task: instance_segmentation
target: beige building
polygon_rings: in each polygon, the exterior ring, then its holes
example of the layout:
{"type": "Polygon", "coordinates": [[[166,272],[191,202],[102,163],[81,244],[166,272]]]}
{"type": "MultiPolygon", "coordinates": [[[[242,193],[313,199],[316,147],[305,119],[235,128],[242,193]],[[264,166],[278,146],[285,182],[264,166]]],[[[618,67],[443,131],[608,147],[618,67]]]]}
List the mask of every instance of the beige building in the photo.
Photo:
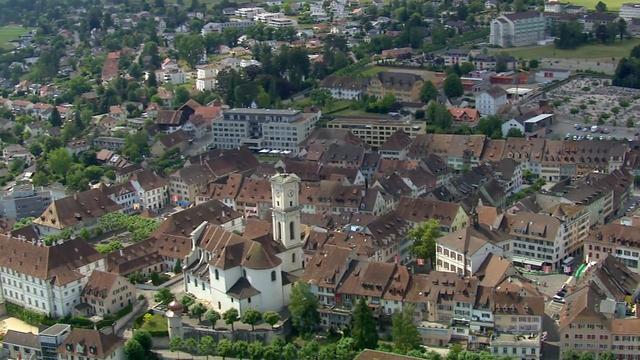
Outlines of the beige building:
{"type": "Polygon", "coordinates": [[[445,233],[454,232],[462,229],[467,226],[470,222],[469,216],[460,204],[441,201],[429,198],[414,198],[404,197],[401,198],[396,211],[399,217],[412,223],[414,226],[430,219],[438,220],[440,224],[440,230],[445,233]]]}
{"type": "Polygon", "coordinates": [[[392,94],[400,102],[420,102],[420,92],[424,82],[422,78],[418,75],[409,73],[390,72],[381,72],[371,79],[367,88],[367,92],[370,96],[374,96],[379,99],[392,94]]]}
{"type": "Polygon", "coordinates": [[[81,297],[82,303],[76,308],[86,310],[85,315],[96,315],[103,316],[113,315],[127,306],[135,303],[135,287],[125,278],[117,274],[96,270],[94,270],[90,276],[82,292],[81,297]]]}
{"type": "Polygon", "coordinates": [[[500,334],[491,339],[490,347],[491,353],[496,357],[504,357],[512,359],[531,360],[536,360],[541,359],[541,343],[539,334],[530,335],[512,334],[500,334]]]}
{"type": "Polygon", "coordinates": [[[594,229],[589,235],[584,244],[584,254],[587,261],[599,261],[610,255],[614,256],[624,263],[628,268],[636,273],[640,273],[640,227],[634,226],[630,224],[607,224],[594,229]]]}
{"type": "Polygon", "coordinates": [[[366,116],[368,117],[353,116],[348,117],[338,118],[327,123],[327,127],[331,129],[345,129],[350,131],[371,146],[375,148],[379,148],[397,131],[402,130],[412,138],[425,133],[426,125],[425,121],[415,121],[407,119],[398,119],[387,116],[382,117],[366,116]]]}
{"type": "Polygon", "coordinates": [[[468,226],[462,229],[443,236],[437,239],[436,254],[436,271],[450,272],[467,275],[473,275],[478,270],[489,254],[502,256],[503,250],[498,244],[503,238],[501,233],[480,225],[476,227],[472,226],[468,226]]]}

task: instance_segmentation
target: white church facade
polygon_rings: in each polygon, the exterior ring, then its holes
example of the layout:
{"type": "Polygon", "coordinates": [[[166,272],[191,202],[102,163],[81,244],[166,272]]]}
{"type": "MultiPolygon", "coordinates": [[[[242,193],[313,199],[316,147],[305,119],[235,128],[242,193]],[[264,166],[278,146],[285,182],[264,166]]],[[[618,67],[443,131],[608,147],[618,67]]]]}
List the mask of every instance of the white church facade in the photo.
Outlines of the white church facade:
{"type": "Polygon", "coordinates": [[[295,174],[276,174],[271,180],[273,207],[272,223],[273,229],[273,239],[257,241],[244,238],[240,235],[213,224],[203,223],[191,233],[192,250],[185,260],[184,283],[185,291],[192,294],[218,312],[223,312],[235,307],[241,315],[250,308],[262,311],[278,311],[289,303],[293,275],[289,273],[303,269],[303,258],[299,201],[298,199],[300,180],[295,174]]]}

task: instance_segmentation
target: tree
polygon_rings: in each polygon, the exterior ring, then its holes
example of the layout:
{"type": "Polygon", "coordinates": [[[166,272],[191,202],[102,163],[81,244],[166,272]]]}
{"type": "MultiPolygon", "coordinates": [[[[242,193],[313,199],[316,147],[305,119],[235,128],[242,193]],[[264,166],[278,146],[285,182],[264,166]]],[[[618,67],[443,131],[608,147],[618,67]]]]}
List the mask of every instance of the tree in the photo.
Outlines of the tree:
{"type": "Polygon", "coordinates": [[[320,106],[323,106],[330,102],[332,98],[331,93],[329,90],[325,89],[313,89],[309,94],[311,100],[313,104],[320,106]]]}
{"type": "Polygon", "coordinates": [[[261,342],[255,341],[248,344],[247,350],[249,357],[249,359],[254,360],[261,360],[263,356],[264,347],[261,342]]]}
{"type": "Polygon", "coordinates": [[[212,330],[213,329],[214,329],[217,322],[217,321],[221,319],[221,314],[216,311],[212,309],[211,309],[206,312],[204,316],[207,321],[211,323],[212,330]]]}
{"type": "Polygon", "coordinates": [[[623,40],[627,33],[627,22],[622,18],[620,18],[617,23],[617,30],[621,41],[623,40]]]}
{"type": "Polygon", "coordinates": [[[145,350],[139,342],[134,339],[131,339],[126,342],[124,349],[125,356],[127,360],[145,360],[146,358],[145,350]]]}
{"type": "Polygon", "coordinates": [[[378,342],[378,333],[376,323],[371,310],[364,299],[365,298],[360,298],[353,312],[352,321],[352,326],[351,335],[355,342],[356,349],[376,349],[378,342]]]}
{"type": "Polygon", "coordinates": [[[144,156],[149,155],[149,147],[147,139],[147,133],[143,131],[139,131],[133,134],[129,134],[125,136],[125,141],[124,145],[122,149],[122,154],[130,160],[134,162],[141,162],[144,156]]]}
{"type": "Polygon", "coordinates": [[[520,129],[515,128],[511,128],[508,132],[506,137],[508,138],[511,137],[521,138],[525,136],[524,135],[520,129]]]}
{"type": "Polygon", "coordinates": [[[436,255],[436,239],[441,236],[440,225],[437,219],[431,219],[418,225],[409,232],[409,236],[414,240],[411,250],[412,252],[417,258],[422,259],[429,260],[432,268],[436,255]]]}
{"type": "Polygon", "coordinates": [[[239,315],[237,310],[233,308],[230,309],[223,313],[223,318],[225,322],[227,325],[231,325],[231,330],[233,333],[234,329],[234,323],[239,320],[239,315]]]}
{"type": "Polygon", "coordinates": [[[259,323],[262,319],[262,313],[261,313],[257,310],[253,309],[249,309],[247,310],[246,310],[242,317],[242,321],[243,323],[251,325],[253,332],[255,329],[255,325],[259,323]]]}
{"type": "Polygon", "coordinates": [[[64,178],[71,167],[73,160],[67,150],[63,148],[58,148],[48,153],[47,158],[47,164],[50,170],[53,174],[58,176],[64,178]]]}
{"type": "Polygon", "coordinates": [[[313,340],[306,342],[301,348],[299,352],[299,358],[305,360],[313,360],[317,359],[318,354],[320,350],[320,347],[317,341],[313,340]]]}
{"type": "Polygon", "coordinates": [[[457,74],[453,73],[448,75],[445,79],[443,86],[444,92],[447,97],[452,98],[458,97],[463,95],[464,91],[462,83],[460,78],[457,74]]]}
{"type": "Polygon", "coordinates": [[[427,108],[426,115],[428,123],[435,126],[440,130],[444,131],[448,130],[451,126],[452,122],[452,116],[444,105],[436,102],[431,102],[427,108]]]}
{"type": "Polygon", "coordinates": [[[173,102],[174,107],[178,107],[181,106],[187,102],[190,98],[190,94],[188,89],[184,86],[180,86],[175,89],[175,90],[173,102]]]}
{"type": "Polygon", "coordinates": [[[320,320],[317,308],[318,306],[318,301],[314,294],[311,291],[308,284],[301,282],[297,282],[293,287],[290,298],[290,303],[288,307],[291,315],[292,324],[300,334],[306,335],[312,332],[320,320]]]}
{"type": "Polygon", "coordinates": [[[407,353],[409,350],[418,348],[421,343],[421,337],[413,320],[414,312],[414,306],[410,304],[404,307],[402,311],[395,313],[392,319],[392,336],[395,349],[403,354],[407,353]]]}
{"type": "Polygon", "coordinates": [[[180,302],[183,306],[183,307],[188,309],[192,305],[195,303],[195,299],[191,296],[187,294],[184,294],[180,301],[180,302]]]}
{"type": "Polygon", "coordinates": [[[263,314],[263,318],[266,323],[268,324],[273,328],[280,320],[280,315],[276,312],[272,311],[268,311],[263,314]]]}
{"type": "Polygon", "coordinates": [[[214,356],[216,352],[216,343],[212,337],[210,336],[203,336],[200,340],[199,344],[198,345],[198,351],[200,355],[204,355],[208,360],[209,356],[214,356]]]}
{"type": "Polygon", "coordinates": [[[183,34],[176,36],[175,43],[176,50],[178,51],[178,56],[188,64],[191,68],[195,68],[195,65],[202,59],[205,50],[204,45],[204,41],[203,37],[199,34],[188,34],[186,35],[183,34]]]}
{"type": "Polygon", "coordinates": [[[198,322],[201,322],[202,316],[206,313],[207,309],[206,308],[203,304],[199,303],[196,303],[191,307],[190,312],[191,316],[198,318],[198,322]]]}
{"type": "Polygon", "coordinates": [[[165,305],[169,304],[169,303],[175,299],[175,297],[173,293],[167,288],[160,288],[162,289],[158,290],[154,296],[154,300],[159,303],[165,305]]]}
{"type": "Polygon", "coordinates": [[[483,134],[487,136],[492,138],[497,139],[502,137],[502,131],[501,129],[502,121],[499,117],[495,116],[488,116],[480,119],[478,123],[478,130],[483,134]]]}
{"type": "Polygon", "coordinates": [[[197,354],[199,346],[198,345],[198,341],[194,338],[188,338],[183,341],[182,349],[186,352],[192,354],[197,354]]]}
{"type": "Polygon", "coordinates": [[[474,70],[475,68],[472,62],[462,62],[460,65],[460,71],[462,75],[464,75],[468,74],[474,70]]]}
{"type": "Polygon", "coordinates": [[[436,100],[438,95],[438,91],[432,81],[429,80],[425,82],[424,83],[421,89],[420,96],[420,100],[425,103],[429,103],[432,100],[436,100]]]}
{"type": "Polygon", "coordinates": [[[149,354],[151,352],[152,344],[152,338],[149,332],[142,330],[136,330],[133,335],[132,339],[138,342],[144,350],[145,354],[149,354]]]}
{"type": "Polygon", "coordinates": [[[223,360],[228,356],[232,356],[233,354],[233,343],[229,340],[225,338],[220,340],[217,345],[217,354],[223,358],[223,360]]]}
{"type": "Polygon", "coordinates": [[[607,10],[607,6],[604,2],[600,1],[599,0],[595,7],[596,11],[599,12],[606,12],[607,10]]]}
{"type": "Polygon", "coordinates": [[[179,352],[183,351],[184,347],[184,342],[182,338],[177,337],[173,337],[170,341],[169,348],[171,352],[179,352]]]}
{"type": "Polygon", "coordinates": [[[539,67],[539,60],[535,59],[531,59],[529,62],[529,68],[534,69],[539,67]]]}
{"type": "Polygon", "coordinates": [[[62,119],[60,114],[56,106],[54,106],[52,111],[49,117],[49,121],[53,127],[58,127],[62,125],[62,119]]]}
{"type": "Polygon", "coordinates": [[[522,12],[526,10],[526,6],[524,0],[515,0],[514,3],[514,10],[517,12],[522,12]]]}

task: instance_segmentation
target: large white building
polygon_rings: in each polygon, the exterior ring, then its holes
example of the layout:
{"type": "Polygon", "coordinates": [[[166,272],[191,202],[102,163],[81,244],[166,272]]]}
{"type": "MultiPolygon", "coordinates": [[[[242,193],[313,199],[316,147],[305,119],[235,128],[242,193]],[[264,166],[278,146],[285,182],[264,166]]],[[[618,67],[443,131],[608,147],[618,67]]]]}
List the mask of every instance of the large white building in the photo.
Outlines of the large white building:
{"type": "Polygon", "coordinates": [[[210,304],[217,311],[223,312],[233,308],[241,314],[249,308],[265,311],[277,311],[288,304],[292,284],[290,272],[302,269],[303,259],[299,199],[298,199],[300,180],[295,174],[276,174],[271,180],[273,207],[272,223],[273,229],[273,239],[250,240],[216,225],[203,223],[191,233],[192,243],[192,250],[185,260],[186,267],[184,280],[185,291],[210,304]]]}
{"type": "Polygon", "coordinates": [[[619,16],[619,17],[623,19],[628,23],[629,23],[635,18],[640,18],[640,3],[625,3],[620,7],[619,16]]]}
{"type": "Polygon", "coordinates": [[[222,120],[214,122],[212,127],[213,137],[212,145],[219,149],[234,149],[245,145],[253,149],[264,149],[289,151],[295,154],[299,149],[299,145],[312,131],[320,117],[321,113],[304,113],[298,110],[291,110],[239,108],[224,111],[222,120]]]}
{"type": "Polygon", "coordinates": [[[105,260],[92,246],[82,239],[71,240],[51,246],[47,246],[0,234],[0,287],[2,291],[1,296],[8,302],[16,304],[30,310],[45,314],[54,317],[62,317],[72,314],[73,308],[81,303],[81,293],[86,284],[88,278],[94,270],[105,270],[105,260]]]}
{"type": "Polygon", "coordinates": [[[501,107],[507,104],[507,94],[505,90],[499,87],[493,87],[489,89],[481,92],[475,97],[476,104],[476,108],[482,116],[493,115],[497,114],[501,107]]]}
{"type": "Polygon", "coordinates": [[[535,11],[527,11],[507,14],[503,14],[491,21],[490,30],[490,44],[502,47],[516,47],[521,46],[534,45],[539,41],[544,40],[545,36],[545,20],[543,14],[535,11]]]}

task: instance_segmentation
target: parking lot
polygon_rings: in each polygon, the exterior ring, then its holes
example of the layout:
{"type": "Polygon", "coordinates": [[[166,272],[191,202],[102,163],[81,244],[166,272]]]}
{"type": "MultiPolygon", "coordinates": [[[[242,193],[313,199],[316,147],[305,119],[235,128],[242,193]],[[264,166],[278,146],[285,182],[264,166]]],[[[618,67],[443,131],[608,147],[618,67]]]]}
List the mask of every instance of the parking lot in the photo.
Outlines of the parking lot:
{"type": "Polygon", "coordinates": [[[621,139],[632,139],[636,137],[638,123],[640,119],[640,90],[609,86],[609,80],[583,78],[574,80],[549,92],[549,99],[553,102],[556,109],[556,119],[552,127],[552,137],[557,139],[568,138],[579,140],[621,139]],[[597,129],[591,130],[596,125],[597,129]]]}

